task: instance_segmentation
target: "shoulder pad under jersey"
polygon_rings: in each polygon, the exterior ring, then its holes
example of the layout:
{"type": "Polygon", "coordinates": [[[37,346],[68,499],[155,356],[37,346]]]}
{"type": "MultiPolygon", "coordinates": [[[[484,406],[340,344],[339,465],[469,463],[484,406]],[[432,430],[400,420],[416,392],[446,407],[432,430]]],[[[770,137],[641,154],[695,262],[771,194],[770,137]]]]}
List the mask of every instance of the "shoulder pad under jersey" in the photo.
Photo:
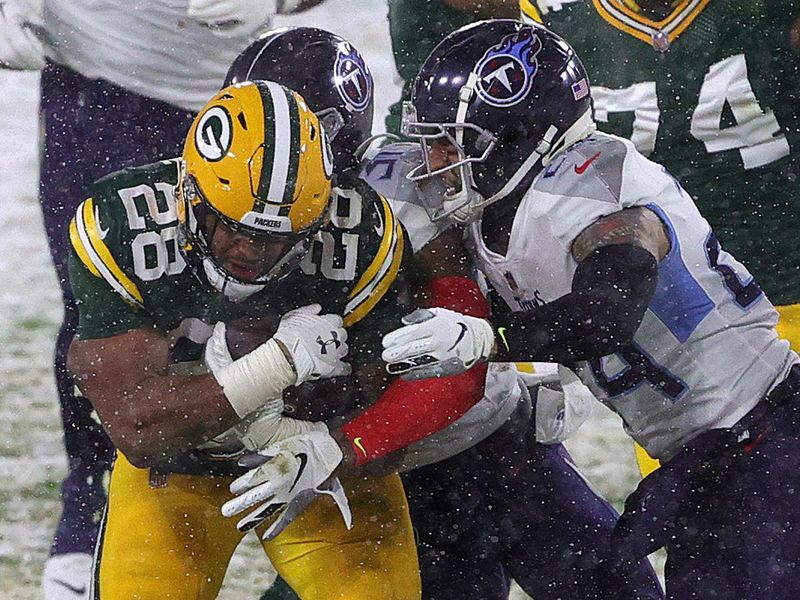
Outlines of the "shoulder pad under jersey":
{"type": "Polygon", "coordinates": [[[536,191],[557,195],[588,198],[594,200],[616,203],[620,200],[623,174],[623,167],[628,148],[624,140],[612,136],[595,134],[577,143],[556,157],[543,169],[534,182],[533,186],[536,191]]]}

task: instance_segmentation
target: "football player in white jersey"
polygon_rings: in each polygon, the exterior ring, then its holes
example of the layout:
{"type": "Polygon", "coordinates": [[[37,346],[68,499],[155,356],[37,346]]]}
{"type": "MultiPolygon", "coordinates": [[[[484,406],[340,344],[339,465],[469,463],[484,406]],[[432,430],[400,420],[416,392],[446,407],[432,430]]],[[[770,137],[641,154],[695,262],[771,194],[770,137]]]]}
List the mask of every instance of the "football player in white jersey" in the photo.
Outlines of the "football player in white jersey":
{"type": "MultiPolygon", "coordinates": [[[[393,456],[393,465],[406,472],[404,481],[418,542],[424,599],[430,600],[455,597],[506,600],[510,577],[537,600],[560,598],[650,600],[664,597],[652,568],[644,561],[614,573],[596,568],[595,558],[607,544],[618,513],[590,488],[559,443],[575,415],[557,417],[559,406],[546,418],[544,396],[560,401],[567,395],[572,401],[588,402],[589,392],[568,370],[551,365],[537,365],[537,372],[525,376],[525,384],[547,381],[548,389],[531,390],[536,395],[536,436],[530,422],[530,397],[512,363],[494,363],[477,385],[477,403],[455,423],[393,456]],[[452,460],[427,467],[423,466],[455,456],[452,460]]],[[[226,84],[262,79],[274,81],[300,92],[333,137],[332,145],[337,186],[359,187],[365,181],[391,201],[393,209],[406,228],[415,253],[414,268],[406,274],[418,306],[445,306],[475,315],[488,315],[488,305],[475,280],[457,229],[432,223],[425,210],[402,197],[403,152],[410,145],[393,145],[380,152],[361,169],[353,155],[366,144],[371,130],[373,82],[363,58],[347,41],[317,28],[280,28],[261,37],[240,54],[229,71],[226,84]]],[[[419,407],[431,395],[440,411],[455,399],[467,400],[473,391],[456,378],[440,379],[441,388],[422,391],[405,388],[404,395],[418,399],[403,405],[419,407]]],[[[374,425],[352,429],[359,433],[359,445],[369,449],[375,447],[374,425]]],[[[395,435],[406,428],[397,416],[382,415],[395,435]]],[[[411,411],[405,411],[414,420],[430,422],[411,411]]],[[[274,598],[280,592],[273,588],[267,597],[274,598]]]]}
{"type": "Polygon", "coordinates": [[[594,394],[621,416],[629,434],[665,465],[645,479],[627,501],[606,560],[613,564],[641,557],[664,545],[667,549],[667,596],[679,600],[708,597],[789,599],[798,597],[799,511],[794,493],[800,484],[800,369],[797,356],[774,330],[778,314],[745,268],[723,249],[686,192],[665,169],[641,156],[627,140],[594,131],[588,75],[569,44],[539,26],[507,21],[477,23],[449,35],[429,57],[416,80],[404,132],[421,144],[425,161],[411,176],[423,191],[432,184],[444,184],[445,193],[419,196],[436,217],[448,215],[467,223],[466,240],[473,258],[509,310],[482,320],[441,309],[419,310],[405,319],[406,326],[385,336],[383,357],[389,370],[410,377],[445,376],[486,360],[549,360],[575,366],[594,394]]]}

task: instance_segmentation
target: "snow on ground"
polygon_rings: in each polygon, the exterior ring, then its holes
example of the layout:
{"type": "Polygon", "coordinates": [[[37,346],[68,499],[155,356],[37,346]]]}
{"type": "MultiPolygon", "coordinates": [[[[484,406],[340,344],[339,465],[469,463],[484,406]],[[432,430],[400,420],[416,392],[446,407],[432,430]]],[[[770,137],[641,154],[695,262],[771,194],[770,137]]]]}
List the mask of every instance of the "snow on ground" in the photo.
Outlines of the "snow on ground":
{"type": "MultiPolygon", "coordinates": [[[[0,144],[4,150],[0,168],[0,229],[3,233],[0,258],[0,597],[23,600],[39,598],[39,580],[59,511],[59,482],[66,469],[51,363],[54,338],[61,316],[60,296],[45,242],[36,195],[38,143],[37,104],[37,74],[0,71],[0,144]]],[[[309,24],[331,29],[349,39],[364,53],[376,79],[376,129],[383,129],[383,114],[400,93],[391,54],[385,4],[380,0],[331,0],[298,17],[281,17],[277,24],[309,24]]],[[[590,481],[618,506],[637,481],[631,445],[621,432],[618,419],[600,407],[591,421],[569,445],[578,464],[583,467],[590,481]]],[[[255,598],[274,575],[254,540],[247,540],[236,553],[220,597],[227,600],[255,598]]]]}

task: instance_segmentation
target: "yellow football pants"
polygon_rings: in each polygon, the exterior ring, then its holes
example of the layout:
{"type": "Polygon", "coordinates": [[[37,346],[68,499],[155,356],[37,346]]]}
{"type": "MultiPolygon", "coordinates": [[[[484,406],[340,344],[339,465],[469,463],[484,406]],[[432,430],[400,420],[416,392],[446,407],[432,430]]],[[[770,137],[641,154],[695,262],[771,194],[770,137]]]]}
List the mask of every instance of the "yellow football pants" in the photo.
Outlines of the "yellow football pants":
{"type": "MultiPolygon", "coordinates": [[[[110,480],[109,497],[95,563],[94,598],[106,600],[212,600],[217,596],[231,557],[242,538],[235,526],[237,519],[222,517],[220,506],[231,497],[228,488],[232,478],[170,475],[164,488],[150,487],[148,470],[135,468],[119,452],[110,480]]],[[[415,600],[421,598],[421,585],[415,544],[406,499],[399,476],[393,475],[382,478],[341,478],[353,511],[353,529],[347,531],[337,508],[328,496],[319,497],[274,540],[263,544],[265,552],[278,572],[302,599],[415,600]]]]}
{"type": "MultiPolygon", "coordinates": [[[[790,342],[791,347],[796,351],[800,350],[800,304],[792,304],[794,305],[775,306],[780,316],[776,327],[779,337],[785,339],[790,342]]],[[[645,450],[637,444],[635,444],[636,457],[642,477],[646,476],[660,466],[659,461],[649,456],[645,450]]]]}

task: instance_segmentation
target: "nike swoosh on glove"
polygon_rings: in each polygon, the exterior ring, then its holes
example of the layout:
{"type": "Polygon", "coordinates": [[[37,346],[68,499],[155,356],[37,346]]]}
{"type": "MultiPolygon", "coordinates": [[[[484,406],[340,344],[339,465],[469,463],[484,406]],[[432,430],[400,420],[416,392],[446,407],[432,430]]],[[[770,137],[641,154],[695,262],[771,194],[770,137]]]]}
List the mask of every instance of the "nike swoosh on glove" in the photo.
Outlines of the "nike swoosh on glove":
{"type": "Polygon", "coordinates": [[[382,340],[383,349],[382,358],[387,364],[385,369],[391,374],[400,374],[405,379],[418,379],[450,376],[466,371],[477,363],[489,359],[494,347],[494,331],[489,321],[442,308],[417,309],[402,319],[404,326],[384,336],[382,340]]]}
{"type": "Polygon", "coordinates": [[[255,467],[231,483],[230,491],[237,496],[223,505],[222,514],[227,517],[237,515],[253,507],[258,506],[238,522],[236,527],[241,531],[248,531],[260,525],[268,518],[277,513],[279,517],[262,533],[262,539],[269,540],[276,536],[320,494],[330,495],[336,503],[349,530],[352,525],[352,517],[347,497],[338,479],[330,477],[344,458],[341,449],[327,431],[316,430],[280,441],[253,455],[241,458],[240,465],[255,467]]]}

